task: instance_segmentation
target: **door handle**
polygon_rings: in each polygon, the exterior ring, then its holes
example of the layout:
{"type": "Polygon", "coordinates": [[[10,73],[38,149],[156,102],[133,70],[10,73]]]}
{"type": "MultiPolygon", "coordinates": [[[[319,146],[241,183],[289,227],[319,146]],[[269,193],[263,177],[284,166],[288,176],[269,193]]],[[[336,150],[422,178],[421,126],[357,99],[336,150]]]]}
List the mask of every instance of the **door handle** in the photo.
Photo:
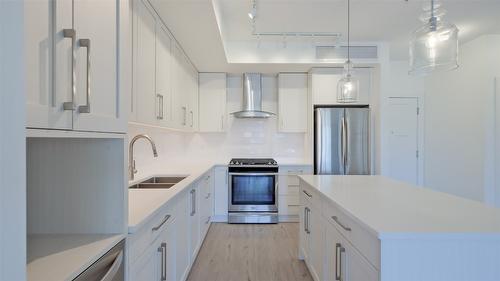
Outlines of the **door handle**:
{"type": "Polygon", "coordinates": [[[187,108],[184,106],[182,107],[183,111],[183,124],[181,125],[186,126],[187,122],[187,108]]]}
{"type": "Polygon", "coordinates": [[[347,155],[346,146],[347,139],[346,134],[346,124],[345,117],[342,117],[341,120],[341,146],[342,156],[341,154],[342,162],[343,174],[346,174],[346,159],[347,155]]]}
{"type": "Polygon", "coordinates": [[[345,174],[347,174],[349,173],[347,167],[348,169],[349,161],[349,156],[348,158],[349,152],[349,129],[348,118],[344,118],[345,126],[345,151],[344,155],[345,159],[345,174]]]}
{"type": "Polygon", "coordinates": [[[86,55],[87,61],[86,82],[86,104],[84,105],[80,105],[78,108],[78,112],[81,113],[90,113],[91,111],[90,103],[91,95],[90,86],[91,88],[91,40],[89,39],[80,39],[79,41],[79,45],[87,49],[87,57],[86,55]]]}
{"type": "Polygon", "coordinates": [[[163,115],[163,95],[159,94],[157,94],[158,102],[158,112],[157,119],[159,120],[163,120],[164,116],[163,115]]]}
{"type": "Polygon", "coordinates": [[[165,281],[167,280],[166,273],[167,269],[166,260],[166,251],[167,251],[165,242],[164,241],[158,249],[158,253],[159,251],[161,254],[161,281],[165,281]]]}
{"type": "Polygon", "coordinates": [[[160,224],[155,227],[152,228],[152,231],[156,231],[160,229],[169,219],[171,217],[170,215],[166,215],[162,221],[161,220],[160,224]]]}
{"type": "Polygon", "coordinates": [[[196,191],[197,190],[193,189],[190,191],[191,195],[191,211],[190,216],[194,216],[196,212],[196,191]]]}
{"type": "Polygon", "coordinates": [[[345,251],[345,249],[340,243],[336,243],[336,247],[335,252],[336,250],[335,257],[335,280],[338,281],[343,281],[342,262],[342,255],[345,251]]]}
{"type": "Polygon", "coordinates": [[[351,228],[347,226],[346,226],[340,222],[337,216],[332,216],[332,219],[340,226],[345,230],[347,231],[351,231],[351,228]]]}
{"type": "Polygon", "coordinates": [[[303,193],[307,195],[308,197],[312,198],[312,195],[310,194],[305,190],[303,190],[303,193]]]}
{"type": "Polygon", "coordinates": [[[66,38],[70,38],[71,40],[72,58],[71,66],[72,64],[71,75],[71,81],[71,91],[72,101],[63,103],[63,109],[65,110],[69,110],[74,111],[75,107],[74,103],[76,96],[76,74],[75,70],[76,64],[76,52],[75,47],[76,39],[76,33],[75,29],[63,29],[63,37],[66,38]]]}

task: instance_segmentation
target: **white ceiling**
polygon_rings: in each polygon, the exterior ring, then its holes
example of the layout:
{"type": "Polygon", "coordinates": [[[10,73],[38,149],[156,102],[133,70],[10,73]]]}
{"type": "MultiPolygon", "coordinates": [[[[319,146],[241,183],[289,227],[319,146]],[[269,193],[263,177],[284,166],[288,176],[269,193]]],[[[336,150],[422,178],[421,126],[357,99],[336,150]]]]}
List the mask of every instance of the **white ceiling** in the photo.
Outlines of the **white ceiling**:
{"type": "MultiPolygon", "coordinates": [[[[251,0],[150,0],[193,62],[200,71],[221,71],[232,72],[255,71],[271,72],[284,71],[305,71],[315,63],[289,64],[228,64],[224,47],[229,48],[233,43],[256,44],[257,40],[251,35],[252,29],[247,13],[251,10],[251,0]],[[214,6],[219,12],[219,24],[214,11],[214,6]]],[[[406,0],[351,0],[351,40],[355,42],[389,42],[391,60],[401,60],[407,58],[408,41],[411,33],[421,23],[418,18],[422,13],[422,6],[429,1],[406,0]]],[[[257,32],[339,32],[344,35],[341,41],[345,41],[347,0],[257,0],[257,32]]],[[[487,33],[500,33],[500,0],[442,0],[443,6],[447,13],[445,20],[455,23],[459,27],[461,43],[487,33]]],[[[281,41],[282,37],[271,39],[281,41]]],[[[259,52],[259,48],[254,48],[254,52],[259,52]]]]}

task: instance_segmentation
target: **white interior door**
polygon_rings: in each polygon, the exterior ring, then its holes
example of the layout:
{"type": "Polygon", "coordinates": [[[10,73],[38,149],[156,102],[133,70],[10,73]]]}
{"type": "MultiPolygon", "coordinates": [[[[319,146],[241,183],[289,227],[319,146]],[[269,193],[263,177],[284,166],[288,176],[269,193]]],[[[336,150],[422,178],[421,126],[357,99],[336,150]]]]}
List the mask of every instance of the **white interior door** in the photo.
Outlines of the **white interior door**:
{"type": "Polygon", "coordinates": [[[389,169],[390,177],[413,184],[418,184],[419,173],[418,156],[419,158],[418,145],[418,98],[414,97],[408,98],[404,97],[389,98],[388,113],[388,125],[389,169]]]}

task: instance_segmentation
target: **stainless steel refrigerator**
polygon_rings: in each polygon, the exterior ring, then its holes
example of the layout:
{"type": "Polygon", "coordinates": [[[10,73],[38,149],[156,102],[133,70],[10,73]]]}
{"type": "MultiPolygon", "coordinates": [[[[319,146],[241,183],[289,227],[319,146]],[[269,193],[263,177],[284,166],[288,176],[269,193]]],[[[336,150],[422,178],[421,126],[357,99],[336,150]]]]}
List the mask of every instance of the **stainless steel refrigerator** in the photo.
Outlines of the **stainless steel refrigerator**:
{"type": "Polygon", "coordinates": [[[347,107],[329,107],[315,108],[314,113],[314,174],[337,175],[366,175],[370,174],[370,138],[369,134],[370,122],[370,109],[366,106],[351,106],[347,107]]]}

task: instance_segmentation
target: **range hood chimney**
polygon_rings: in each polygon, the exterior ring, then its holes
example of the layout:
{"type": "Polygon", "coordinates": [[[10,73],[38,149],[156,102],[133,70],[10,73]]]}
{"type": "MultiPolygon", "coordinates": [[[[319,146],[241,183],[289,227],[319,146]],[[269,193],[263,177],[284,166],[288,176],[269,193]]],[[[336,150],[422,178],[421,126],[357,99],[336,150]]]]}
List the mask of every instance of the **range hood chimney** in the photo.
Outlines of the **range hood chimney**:
{"type": "Polygon", "coordinates": [[[244,110],[232,113],[236,118],[267,118],[272,116],[276,114],[270,112],[262,111],[262,75],[259,73],[244,73],[243,78],[243,109],[244,110]]]}

